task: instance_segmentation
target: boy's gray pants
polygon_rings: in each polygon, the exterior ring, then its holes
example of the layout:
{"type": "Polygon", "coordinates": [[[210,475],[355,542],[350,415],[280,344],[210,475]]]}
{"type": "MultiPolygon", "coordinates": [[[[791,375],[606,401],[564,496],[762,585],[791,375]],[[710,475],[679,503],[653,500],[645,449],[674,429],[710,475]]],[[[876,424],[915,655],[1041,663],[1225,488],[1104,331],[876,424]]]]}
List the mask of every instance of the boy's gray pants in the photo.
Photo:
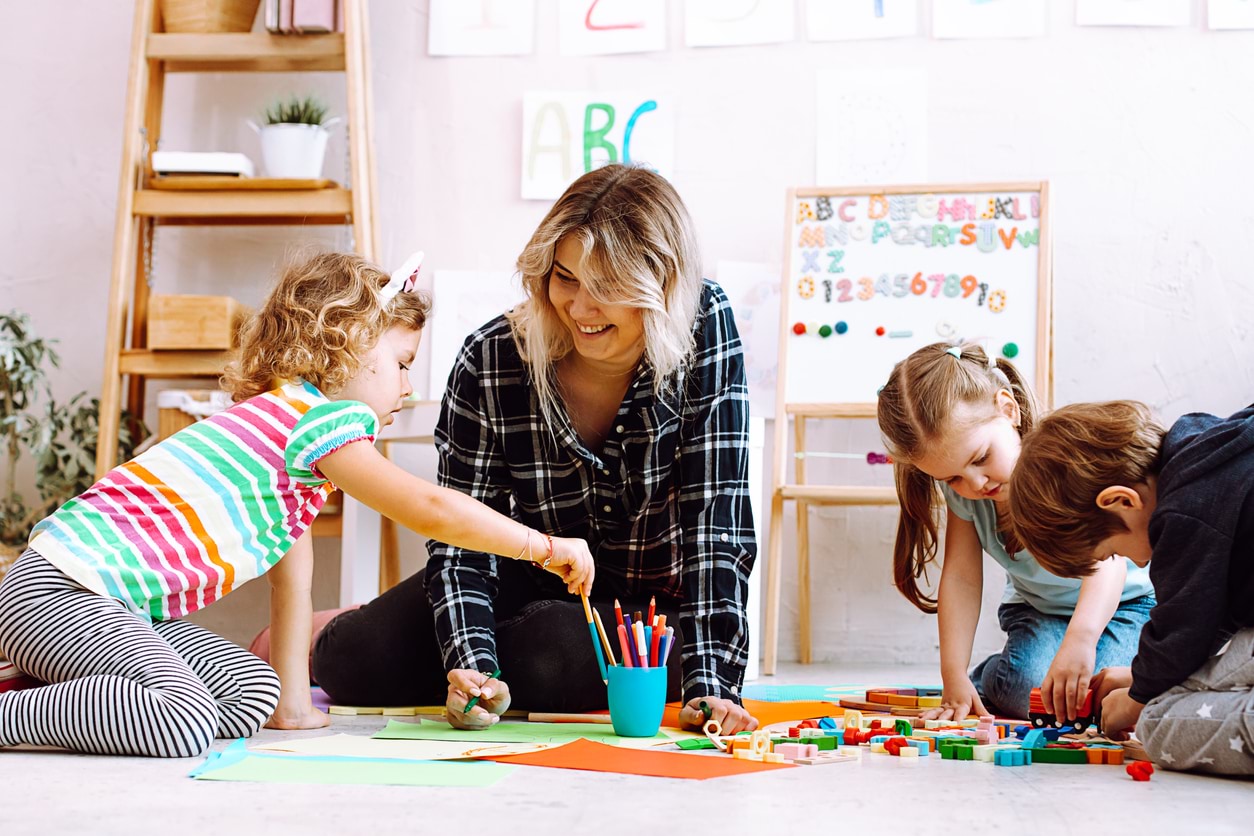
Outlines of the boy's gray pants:
{"type": "Polygon", "coordinates": [[[1254,776],[1254,628],[1245,628],[1235,635],[1224,653],[1209,660],[1186,681],[1150,701],[1143,710],[1136,728],[1137,736],[1154,762],[1164,768],[1228,775],[1254,776]]]}

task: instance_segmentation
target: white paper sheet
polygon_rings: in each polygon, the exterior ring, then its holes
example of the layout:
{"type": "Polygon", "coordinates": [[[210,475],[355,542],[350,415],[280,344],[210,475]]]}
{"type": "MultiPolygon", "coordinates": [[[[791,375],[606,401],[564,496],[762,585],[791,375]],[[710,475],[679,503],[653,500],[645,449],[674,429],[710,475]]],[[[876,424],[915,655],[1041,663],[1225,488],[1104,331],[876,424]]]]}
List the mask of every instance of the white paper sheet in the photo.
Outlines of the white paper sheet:
{"type": "Polygon", "coordinates": [[[517,55],[531,54],[534,50],[535,14],[535,0],[430,0],[428,20],[428,53],[433,56],[458,56],[517,55]]]}
{"type": "Polygon", "coordinates": [[[1192,0],[1076,0],[1076,23],[1081,26],[1188,26],[1191,21],[1192,0]]]}
{"type": "Polygon", "coordinates": [[[1045,34],[1046,0],[933,0],[933,37],[940,39],[1019,38],[1041,37],[1045,34]]]}
{"type": "Polygon", "coordinates": [[[807,36],[810,41],[824,41],[910,37],[918,34],[918,0],[806,0],[806,18],[807,36]]]}
{"type": "Polygon", "coordinates": [[[791,0],[685,0],[684,43],[689,47],[727,46],[786,42],[795,39],[795,3],[791,0]]]}
{"type": "Polygon", "coordinates": [[[558,7],[558,25],[559,51],[562,56],[591,55],[659,51],[666,50],[666,0],[560,0],[558,7]]]}

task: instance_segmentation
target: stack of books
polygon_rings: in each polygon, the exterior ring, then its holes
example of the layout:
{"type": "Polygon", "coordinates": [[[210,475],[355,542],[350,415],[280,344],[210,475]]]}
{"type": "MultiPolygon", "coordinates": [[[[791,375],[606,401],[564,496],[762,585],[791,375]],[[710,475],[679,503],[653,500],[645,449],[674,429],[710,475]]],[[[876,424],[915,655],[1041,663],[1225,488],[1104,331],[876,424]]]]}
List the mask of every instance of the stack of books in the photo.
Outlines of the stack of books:
{"type": "Polygon", "coordinates": [[[342,31],[337,0],[265,0],[263,21],[267,30],[275,34],[312,34],[342,31]]]}
{"type": "Polygon", "coordinates": [[[0,693],[36,687],[43,684],[23,674],[10,662],[0,656],[0,693]]]}

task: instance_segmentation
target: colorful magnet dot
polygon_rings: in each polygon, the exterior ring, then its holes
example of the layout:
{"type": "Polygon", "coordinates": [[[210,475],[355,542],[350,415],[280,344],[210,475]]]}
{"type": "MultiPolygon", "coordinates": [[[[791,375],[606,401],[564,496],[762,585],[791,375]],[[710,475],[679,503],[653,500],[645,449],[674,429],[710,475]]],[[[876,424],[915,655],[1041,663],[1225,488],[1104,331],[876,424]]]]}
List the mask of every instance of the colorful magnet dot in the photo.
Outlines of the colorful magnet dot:
{"type": "Polygon", "coordinates": [[[820,337],[826,338],[830,336],[833,332],[832,327],[826,324],[823,324],[818,331],[820,337]]]}
{"type": "Polygon", "coordinates": [[[883,336],[887,333],[885,328],[882,326],[875,328],[875,332],[877,336],[883,336]]]}
{"type": "Polygon", "coordinates": [[[1002,355],[1009,359],[1012,359],[1017,356],[1019,352],[1019,348],[1015,342],[1008,342],[1002,347],[1002,355]]]}
{"type": "Polygon", "coordinates": [[[834,329],[837,334],[843,334],[848,331],[848,327],[847,323],[843,321],[840,321],[835,324],[834,329]]]}
{"type": "Polygon", "coordinates": [[[801,322],[796,322],[792,328],[793,333],[797,335],[804,335],[806,332],[806,328],[805,324],[801,322]]]}

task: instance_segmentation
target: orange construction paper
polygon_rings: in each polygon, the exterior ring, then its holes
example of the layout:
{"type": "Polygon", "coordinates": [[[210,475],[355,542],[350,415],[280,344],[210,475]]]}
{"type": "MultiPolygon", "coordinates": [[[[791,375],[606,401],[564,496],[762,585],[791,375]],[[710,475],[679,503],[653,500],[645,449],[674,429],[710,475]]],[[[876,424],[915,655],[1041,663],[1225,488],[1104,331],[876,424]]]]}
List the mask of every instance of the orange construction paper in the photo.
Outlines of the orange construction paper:
{"type": "Polygon", "coordinates": [[[793,768],[792,764],[775,764],[735,759],[728,756],[721,756],[631,749],[599,743],[581,738],[570,743],[532,753],[483,758],[502,763],[684,779],[697,780],[771,770],[793,768]]]}

